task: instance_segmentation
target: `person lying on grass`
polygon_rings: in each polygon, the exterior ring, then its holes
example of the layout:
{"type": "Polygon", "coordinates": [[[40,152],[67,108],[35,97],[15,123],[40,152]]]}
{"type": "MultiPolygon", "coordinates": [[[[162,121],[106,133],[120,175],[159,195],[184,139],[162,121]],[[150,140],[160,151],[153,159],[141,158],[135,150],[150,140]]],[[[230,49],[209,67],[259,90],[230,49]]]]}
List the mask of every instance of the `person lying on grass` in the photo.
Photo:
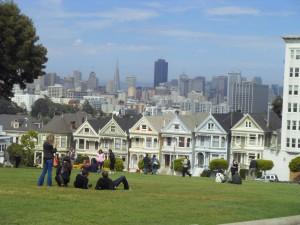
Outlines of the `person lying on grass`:
{"type": "Polygon", "coordinates": [[[129,189],[129,185],[127,180],[125,176],[121,176],[117,179],[113,181],[108,177],[108,173],[107,171],[103,171],[102,173],[102,177],[98,179],[95,189],[98,190],[115,190],[122,182],[124,186],[124,190],[128,190],[129,189]]]}
{"type": "Polygon", "coordinates": [[[77,175],[74,183],[74,187],[77,188],[83,189],[87,189],[89,188],[93,186],[90,184],[88,184],[88,178],[89,172],[86,170],[82,170],[80,174],[77,175]]]}

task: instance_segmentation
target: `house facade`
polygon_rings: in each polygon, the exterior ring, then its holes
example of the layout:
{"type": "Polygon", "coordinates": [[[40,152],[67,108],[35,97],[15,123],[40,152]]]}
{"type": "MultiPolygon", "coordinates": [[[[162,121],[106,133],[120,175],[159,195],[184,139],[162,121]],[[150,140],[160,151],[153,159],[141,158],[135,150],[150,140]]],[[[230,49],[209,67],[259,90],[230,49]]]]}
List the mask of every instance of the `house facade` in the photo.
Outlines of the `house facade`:
{"type": "Polygon", "coordinates": [[[8,154],[6,154],[6,150],[9,145],[11,144],[12,138],[8,136],[7,136],[5,132],[3,132],[3,128],[0,124],[0,163],[3,164],[5,160],[8,160],[8,154]]]}

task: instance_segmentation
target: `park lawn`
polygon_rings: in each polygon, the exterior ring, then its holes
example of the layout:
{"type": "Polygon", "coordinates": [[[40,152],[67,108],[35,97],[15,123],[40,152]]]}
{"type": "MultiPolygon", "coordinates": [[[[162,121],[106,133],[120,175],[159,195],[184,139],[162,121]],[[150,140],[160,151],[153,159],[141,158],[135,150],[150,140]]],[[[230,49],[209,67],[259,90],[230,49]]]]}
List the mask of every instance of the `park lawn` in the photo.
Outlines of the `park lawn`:
{"type": "MultiPolygon", "coordinates": [[[[208,178],[185,178],[173,176],[159,176],[136,174],[126,174],[132,190],[126,191],[121,190],[113,191],[80,190],[72,187],[60,188],[55,185],[51,188],[45,187],[36,187],[37,179],[42,170],[26,168],[15,169],[9,168],[0,168],[0,225],[7,225],[58,225],[62,224],[83,225],[89,224],[114,225],[186,225],[197,224],[206,225],[287,216],[300,214],[300,185],[292,184],[250,182],[244,182],[243,185],[219,184],[208,178]]],[[[89,179],[94,186],[99,174],[91,174],[89,179]]],[[[72,184],[77,171],[73,171],[72,178],[72,184]]],[[[118,173],[112,176],[113,179],[122,174],[118,173]]]]}

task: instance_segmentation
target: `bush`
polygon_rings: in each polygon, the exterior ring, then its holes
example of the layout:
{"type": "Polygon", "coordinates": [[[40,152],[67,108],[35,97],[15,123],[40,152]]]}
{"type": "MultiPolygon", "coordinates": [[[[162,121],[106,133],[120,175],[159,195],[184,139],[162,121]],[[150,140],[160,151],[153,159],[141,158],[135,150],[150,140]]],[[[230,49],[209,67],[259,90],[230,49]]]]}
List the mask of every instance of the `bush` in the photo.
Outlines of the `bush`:
{"type": "Polygon", "coordinates": [[[172,162],[171,167],[171,169],[173,169],[173,165],[174,163],[174,170],[178,172],[181,172],[183,169],[183,162],[184,158],[178,158],[180,159],[175,159],[174,162],[172,162]]]}
{"type": "Polygon", "coordinates": [[[274,165],[272,160],[265,160],[259,159],[261,160],[256,160],[257,162],[257,169],[263,171],[271,170],[272,169],[274,165]]]}
{"type": "Polygon", "coordinates": [[[291,160],[289,164],[290,171],[295,172],[300,172],[300,156],[298,157],[297,157],[291,160]]]}
{"type": "Polygon", "coordinates": [[[75,158],[75,163],[78,164],[82,164],[84,160],[89,160],[89,157],[86,155],[84,155],[78,154],[76,160],[75,158]]]}
{"type": "Polygon", "coordinates": [[[23,148],[22,145],[14,143],[12,143],[7,149],[8,155],[9,153],[9,158],[10,162],[14,163],[15,161],[15,157],[21,157],[21,164],[23,164],[25,159],[25,153],[23,148]]]}
{"type": "Polygon", "coordinates": [[[246,177],[248,174],[248,169],[240,169],[240,171],[239,172],[242,179],[246,179],[246,177]]]}
{"type": "MultiPolygon", "coordinates": [[[[120,158],[116,158],[115,166],[115,170],[118,171],[123,171],[124,167],[123,160],[120,158]]],[[[104,162],[104,166],[105,168],[109,168],[110,160],[105,160],[104,162]]]]}
{"type": "Polygon", "coordinates": [[[210,177],[211,175],[211,171],[209,170],[203,170],[203,171],[200,176],[203,177],[210,177]]]}
{"type": "Polygon", "coordinates": [[[221,170],[219,169],[226,170],[228,167],[228,161],[223,159],[213,159],[215,160],[211,160],[209,166],[210,170],[221,170]]]}

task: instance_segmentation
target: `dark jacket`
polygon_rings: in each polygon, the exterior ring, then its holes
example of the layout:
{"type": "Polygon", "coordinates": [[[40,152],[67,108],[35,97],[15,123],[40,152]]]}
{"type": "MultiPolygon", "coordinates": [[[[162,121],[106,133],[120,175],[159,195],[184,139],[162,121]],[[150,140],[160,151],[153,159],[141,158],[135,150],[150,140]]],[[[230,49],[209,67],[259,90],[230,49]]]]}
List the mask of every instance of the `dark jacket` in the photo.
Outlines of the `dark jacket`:
{"type": "Polygon", "coordinates": [[[113,163],[114,165],[115,161],[115,156],[113,152],[111,152],[110,154],[109,152],[109,157],[110,163],[113,163]]]}
{"type": "Polygon", "coordinates": [[[144,168],[148,168],[149,167],[151,162],[150,158],[145,156],[143,159],[144,167],[144,168]]]}
{"type": "Polygon", "coordinates": [[[115,188],[112,180],[109,178],[101,177],[103,178],[100,178],[97,182],[95,189],[98,190],[114,190],[115,188]]]}
{"type": "Polygon", "coordinates": [[[76,177],[74,184],[74,186],[75,188],[88,189],[88,179],[87,177],[82,175],[83,174],[78,174],[76,177]]]}
{"type": "Polygon", "coordinates": [[[49,144],[48,142],[44,142],[43,146],[44,160],[46,160],[53,159],[54,157],[54,153],[58,152],[57,151],[56,148],[53,148],[53,145],[49,144]]]}
{"type": "Polygon", "coordinates": [[[255,168],[256,170],[257,166],[257,161],[255,160],[251,160],[249,168],[255,168]]]}

